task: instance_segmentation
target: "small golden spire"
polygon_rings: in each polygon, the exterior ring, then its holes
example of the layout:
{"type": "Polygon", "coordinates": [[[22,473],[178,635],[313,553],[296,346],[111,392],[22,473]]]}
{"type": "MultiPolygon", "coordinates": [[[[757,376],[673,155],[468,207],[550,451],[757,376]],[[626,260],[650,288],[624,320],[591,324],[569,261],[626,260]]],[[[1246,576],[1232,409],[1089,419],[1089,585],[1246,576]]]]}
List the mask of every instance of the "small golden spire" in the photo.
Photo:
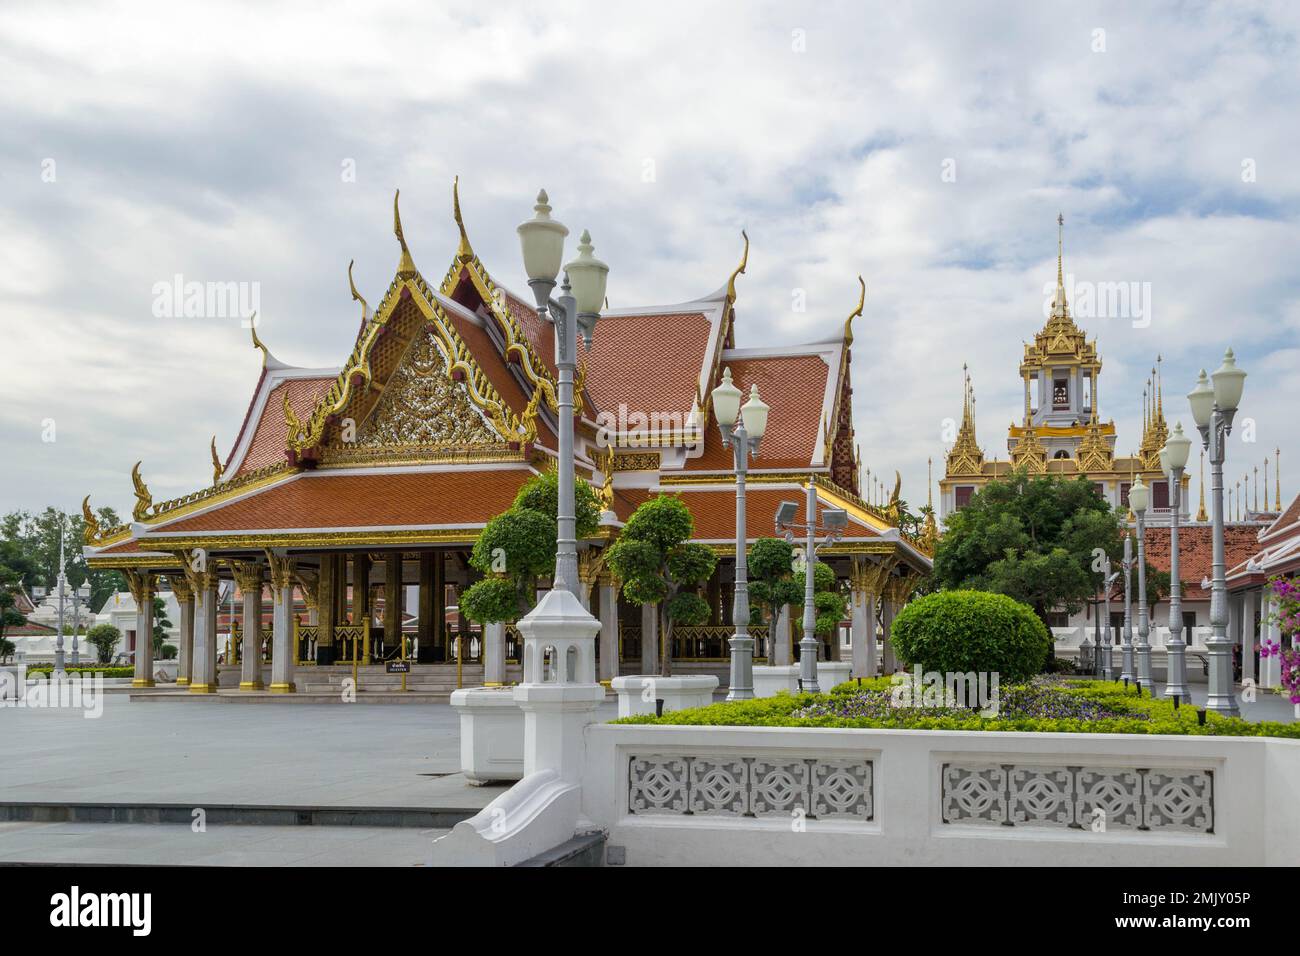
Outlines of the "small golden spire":
{"type": "Polygon", "coordinates": [[[736,280],[738,276],[746,271],[749,248],[749,242],[746,231],[742,228],[742,235],[744,242],[743,252],[741,261],[738,266],[729,277],[726,296],[730,303],[734,303],[737,297],[736,288],[736,280]]]}
{"type": "Polygon", "coordinates": [[[369,320],[367,300],[360,294],[355,284],[353,277],[353,268],[355,260],[350,260],[348,268],[348,278],[351,295],[354,301],[359,301],[362,306],[362,317],[361,324],[363,328],[369,320]]]}
{"type": "Polygon", "coordinates": [[[263,367],[265,368],[270,357],[270,353],[266,346],[262,343],[257,333],[256,326],[256,311],[249,318],[251,337],[253,346],[262,352],[263,367]]]}
{"type": "Polygon", "coordinates": [[[473,260],[474,254],[463,221],[459,199],[458,188],[458,175],[454,178],[453,187],[453,204],[454,218],[459,230],[459,243],[456,255],[457,260],[463,263],[473,260]]]}
{"type": "Polygon", "coordinates": [[[1200,455],[1199,500],[1199,505],[1196,517],[1196,522],[1205,522],[1209,521],[1206,506],[1205,492],[1204,469],[1205,452],[1202,448],[1200,455]]]}
{"type": "Polygon", "coordinates": [[[1276,462],[1275,473],[1275,508],[1280,514],[1281,510],[1280,481],[1280,447],[1275,449],[1276,462]]]}
{"type": "Polygon", "coordinates": [[[1068,305],[1064,288],[1063,275],[1063,228],[1064,220],[1063,213],[1058,213],[1058,283],[1052,313],[1054,317],[1068,317],[1068,305]]]}
{"type": "Polygon", "coordinates": [[[927,457],[927,506],[933,508],[932,491],[932,485],[933,481],[932,472],[932,457],[927,457]]]}
{"type": "Polygon", "coordinates": [[[400,218],[399,204],[400,188],[395,191],[394,204],[394,233],[399,242],[401,250],[397,272],[399,276],[415,275],[417,271],[405,239],[400,218]]]}
{"type": "Polygon", "coordinates": [[[858,280],[860,284],[860,299],[854,311],[850,313],[845,322],[844,329],[844,344],[846,347],[851,346],[853,339],[851,324],[854,318],[863,315],[865,300],[865,282],[860,274],[858,280]]]}
{"type": "Polygon", "coordinates": [[[1263,482],[1264,492],[1264,512],[1269,511],[1268,484],[1269,460],[1267,454],[1263,460],[1264,472],[1264,478],[1263,482]]]}
{"type": "Polygon", "coordinates": [[[131,475],[135,493],[136,503],[133,509],[133,519],[137,521],[145,520],[153,503],[151,495],[140,473],[141,461],[137,461],[132,470],[131,475]]]}
{"type": "Polygon", "coordinates": [[[212,437],[210,446],[213,469],[213,485],[215,486],[222,478],[224,471],[224,467],[221,462],[216,448],[215,433],[212,437]]]}
{"type": "Polygon", "coordinates": [[[1254,487],[1253,498],[1255,512],[1259,513],[1259,467],[1257,466],[1253,466],[1254,487]]]}

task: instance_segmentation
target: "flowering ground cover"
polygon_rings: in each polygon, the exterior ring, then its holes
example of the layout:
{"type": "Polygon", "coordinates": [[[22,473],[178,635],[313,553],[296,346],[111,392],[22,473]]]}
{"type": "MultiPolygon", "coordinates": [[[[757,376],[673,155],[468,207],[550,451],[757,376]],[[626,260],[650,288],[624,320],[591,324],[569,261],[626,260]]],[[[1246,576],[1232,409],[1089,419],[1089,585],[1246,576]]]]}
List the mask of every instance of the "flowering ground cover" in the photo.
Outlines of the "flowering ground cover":
{"type": "Polygon", "coordinates": [[[626,718],[615,722],[646,724],[871,728],[1041,732],[1300,737],[1300,724],[1247,721],[1207,712],[1202,723],[1196,709],[1188,705],[1176,709],[1170,701],[1136,693],[1121,683],[1059,678],[1043,675],[1024,683],[1000,687],[996,715],[969,708],[949,706],[898,706],[897,686],[889,677],[845,683],[824,694],[779,694],[774,697],[746,701],[717,703],[710,706],[667,713],[662,717],[645,716],[626,718]]]}

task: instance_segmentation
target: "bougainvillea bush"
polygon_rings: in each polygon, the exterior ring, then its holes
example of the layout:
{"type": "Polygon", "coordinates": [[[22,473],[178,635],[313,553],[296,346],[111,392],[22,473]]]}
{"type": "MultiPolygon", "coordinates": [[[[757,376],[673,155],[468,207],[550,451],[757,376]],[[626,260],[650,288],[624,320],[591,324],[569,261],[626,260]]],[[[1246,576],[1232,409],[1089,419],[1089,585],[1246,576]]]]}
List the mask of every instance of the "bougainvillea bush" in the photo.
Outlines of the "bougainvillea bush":
{"type": "Polygon", "coordinates": [[[1296,636],[1300,631],[1300,580],[1276,577],[1270,580],[1270,587],[1276,602],[1276,609],[1269,619],[1277,623],[1284,638],[1282,643],[1267,641],[1260,648],[1261,654],[1267,656],[1271,654],[1279,657],[1281,670],[1281,686],[1293,704],[1300,705],[1300,649],[1296,648],[1296,636]]]}

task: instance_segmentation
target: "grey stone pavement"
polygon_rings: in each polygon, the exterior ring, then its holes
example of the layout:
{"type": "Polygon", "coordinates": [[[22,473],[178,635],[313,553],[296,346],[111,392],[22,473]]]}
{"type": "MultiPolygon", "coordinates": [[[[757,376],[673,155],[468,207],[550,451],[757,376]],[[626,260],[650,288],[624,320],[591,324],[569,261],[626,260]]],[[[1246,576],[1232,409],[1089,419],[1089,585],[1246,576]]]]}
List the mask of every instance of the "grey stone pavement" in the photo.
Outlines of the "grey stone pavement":
{"type": "MultiPolygon", "coordinates": [[[[459,718],[449,705],[234,705],[209,701],[132,702],[124,695],[104,695],[102,716],[88,720],[79,709],[0,708],[0,802],[223,805],[241,806],[482,808],[504,788],[470,786],[459,772],[459,718]]],[[[411,827],[210,825],[201,834],[182,824],[0,822],[0,862],[213,865],[420,865],[426,860],[431,839],[446,831],[411,827]]],[[[597,713],[602,720],[616,717],[616,704],[607,701],[597,713]]]]}

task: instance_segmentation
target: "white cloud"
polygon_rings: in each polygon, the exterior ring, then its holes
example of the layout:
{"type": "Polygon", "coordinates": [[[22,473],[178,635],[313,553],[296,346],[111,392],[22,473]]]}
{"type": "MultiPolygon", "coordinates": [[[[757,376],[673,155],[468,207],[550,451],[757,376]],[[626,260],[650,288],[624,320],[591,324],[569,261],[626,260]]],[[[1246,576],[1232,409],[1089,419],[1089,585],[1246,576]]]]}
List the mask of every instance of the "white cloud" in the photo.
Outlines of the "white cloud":
{"type": "Polygon", "coordinates": [[[1168,414],[1200,365],[1214,365],[1229,340],[1252,375],[1246,390],[1262,446],[1286,445],[1297,396],[1293,347],[1298,315],[1295,36],[1299,14],[1287,7],[961,7],[953,5],[693,4],[505,4],[466,13],[413,5],[212,4],[138,4],[7,7],[0,15],[6,83],[0,90],[0,177],[8,188],[0,232],[0,307],[14,355],[4,377],[0,440],[8,453],[0,507],[74,506],[85,493],[124,509],[130,499],[128,468],[140,457],[159,500],[207,483],[207,438],[233,442],[259,367],[238,323],[151,318],[151,285],[174,276],[261,283],[263,338],[287,361],[337,365],[349,350],[357,321],[343,270],[353,256],[360,287],[374,301],[397,261],[388,212],[392,187],[402,186],[405,233],[424,272],[437,278],[455,248],[448,189],[457,172],[474,246],[506,283],[520,285],[514,229],[542,184],[571,228],[590,227],[611,273],[613,303],[678,302],[716,288],[736,262],[742,225],[755,243],[738,304],[740,344],[792,342],[836,335],[865,275],[870,291],[855,345],[856,424],[865,462],[877,475],[903,471],[905,498],[924,501],[925,457],[942,458],[941,419],[960,413],[961,363],[969,362],[979,395],[979,433],[987,453],[1005,457],[1005,426],[1018,409],[1020,343],[1040,327],[1043,284],[1054,277],[1055,213],[1065,211],[1067,268],[1081,281],[1150,281],[1156,314],[1146,330],[1116,319],[1082,321],[1107,360],[1101,384],[1102,412],[1117,419],[1121,448],[1137,444],[1143,380],[1156,354],[1163,354],[1168,414]],[[38,423],[49,415],[61,421],[56,446],[40,444],[38,423]],[[808,312],[791,311],[791,289],[806,289],[808,312]],[[41,182],[42,159],[57,160],[57,182],[41,182]],[[356,160],[357,182],[341,181],[343,160],[356,160]],[[1095,28],[1105,29],[1106,52],[1092,52],[1095,28]],[[956,182],[940,179],[946,159],[956,161],[956,182]],[[1242,161],[1253,162],[1257,180],[1242,182],[1242,161]]]}

